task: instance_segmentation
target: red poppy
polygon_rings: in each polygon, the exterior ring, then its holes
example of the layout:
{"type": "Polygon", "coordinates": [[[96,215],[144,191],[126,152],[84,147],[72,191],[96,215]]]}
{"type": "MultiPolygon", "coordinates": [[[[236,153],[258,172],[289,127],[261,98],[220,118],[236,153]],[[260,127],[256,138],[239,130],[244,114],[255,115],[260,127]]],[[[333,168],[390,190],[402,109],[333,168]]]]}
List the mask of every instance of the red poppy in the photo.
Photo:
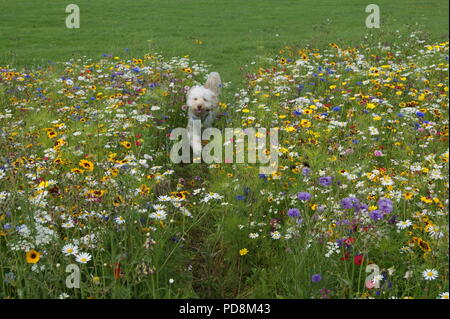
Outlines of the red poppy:
{"type": "Polygon", "coordinates": [[[345,261],[349,259],[350,252],[349,254],[349,252],[345,252],[343,257],[340,258],[341,261],[345,261]]]}
{"type": "Polygon", "coordinates": [[[355,255],[354,258],[354,264],[357,265],[362,265],[363,261],[364,263],[364,259],[363,255],[355,255]]]}

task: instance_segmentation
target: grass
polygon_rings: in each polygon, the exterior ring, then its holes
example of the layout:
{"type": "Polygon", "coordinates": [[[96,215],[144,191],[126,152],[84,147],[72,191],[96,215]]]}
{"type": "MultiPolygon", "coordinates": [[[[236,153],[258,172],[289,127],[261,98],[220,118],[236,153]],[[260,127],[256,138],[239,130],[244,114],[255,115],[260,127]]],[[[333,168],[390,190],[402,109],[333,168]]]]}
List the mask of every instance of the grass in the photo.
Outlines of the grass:
{"type": "Polygon", "coordinates": [[[51,3],[44,5],[29,1],[12,3],[1,0],[0,51],[0,71],[0,235],[0,297],[13,298],[107,298],[437,298],[448,290],[448,1],[379,1],[383,28],[366,33],[364,6],[354,1],[315,1],[313,5],[298,1],[81,1],[81,30],[69,30],[64,27],[64,5],[51,3]],[[269,176],[259,176],[256,165],[174,165],[167,155],[172,145],[167,138],[173,128],[187,125],[180,107],[184,102],[185,88],[203,80],[209,69],[218,70],[229,84],[222,97],[221,116],[216,127],[280,127],[279,171],[269,176]],[[66,288],[66,265],[77,264],[81,271],[81,289],[66,288]],[[383,275],[380,289],[366,289],[367,265],[376,264],[383,275]],[[64,254],[61,249],[70,243],[93,258],[87,263],[77,262],[75,254],[64,254]],[[393,212],[383,213],[381,219],[371,217],[370,212],[381,210],[379,199],[390,198],[393,212]],[[355,196],[368,209],[345,208],[341,200],[355,196]],[[42,255],[35,264],[28,262],[25,253],[34,250],[42,255]],[[438,279],[426,281],[422,273],[429,269],[439,271],[438,279]],[[290,208],[300,209],[301,221],[287,215],[290,208]],[[162,205],[167,218],[157,219],[155,205],[162,205]],[[297,192],[311,192],[311,201],[298,200],[297,192]],[[209,63],[210,67],[185,59],[170,56],[186,56],[209,63]],[[321,185],[319,177],[332,176],[331,185],[321,185]],[[411,221],[411,225],[401,230],[398,221],[411,221]],[[81,167],[82,160],[90,162],[92,170],[81,167]],[[316,273],[323,279],[314,283],[311,278],[316,273]],[[341,48],[329,47],[329,42],[338,43],[341,48]],[[180,208],[176,199],[182,197],[180,208]]]}
{"type": "MultiPolygon", "coordinates": [[[[24,0],[19,2],[0,0],[0,65],[45,65],[50,61],[64,61],[73,56],[99,57],[104,53],[122,57],[141,56],[151,50],[156,50],[167,56],[182,56],[187,55],[196,60],[204,61],[222,74],[226,81],[241,82],[241,67],[252,61],[256,55],[264,54],[295,43],[322,46],[330,42],[343,42],[350,45],[358,44],[367,30],[365,26],[365,8],[367,4],[352,0],[340,0],[338,5],[332,0],[301,1],[291,0],[272,1],[268,0],[231,1],[187,0],[157,1],[153,0],[94,1],[80,0],[76,2],[81,12],[81,29],[66,29],[65,24],[65,3],[24,0]]],[[[442,39],[448,37],[448,1],[439,0],[423,1],[416,0],[406,1],[379,0],[382,30],[405,30],[405,24],[419,24],[430,33],[430,39],[442,39]]],[[[393,34],[384,40],[390,41],[396,38],[393,34]]]]}

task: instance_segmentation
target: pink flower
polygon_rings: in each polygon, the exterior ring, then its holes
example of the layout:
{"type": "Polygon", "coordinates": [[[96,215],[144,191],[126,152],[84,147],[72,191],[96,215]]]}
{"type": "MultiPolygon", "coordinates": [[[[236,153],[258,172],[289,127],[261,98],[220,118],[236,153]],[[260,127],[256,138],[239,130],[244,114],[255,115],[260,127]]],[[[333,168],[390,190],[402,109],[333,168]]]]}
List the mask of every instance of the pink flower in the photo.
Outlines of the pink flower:
{"type": "Polygon", "coordinates": [[[383,155],[382,151],[376,150],[375,152],[374,150],[374,155],[378,157],[380,156],[384,156],[383,155]]]}

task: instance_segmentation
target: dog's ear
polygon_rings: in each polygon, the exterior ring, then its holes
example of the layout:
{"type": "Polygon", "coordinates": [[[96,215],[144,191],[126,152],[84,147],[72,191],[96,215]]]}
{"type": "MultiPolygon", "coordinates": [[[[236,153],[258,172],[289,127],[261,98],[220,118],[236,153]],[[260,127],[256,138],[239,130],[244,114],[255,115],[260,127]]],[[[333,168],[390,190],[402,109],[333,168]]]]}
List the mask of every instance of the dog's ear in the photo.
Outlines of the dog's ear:
{"type": "Polygon", "coordinates": [[[211,72],[208,76],[207,80],[204,86],[206,88],[210,90],[216,94],[218,96],[219,96],[221,87],[222,85],[221,79],[219,73],[215,72],[211,72]]]}

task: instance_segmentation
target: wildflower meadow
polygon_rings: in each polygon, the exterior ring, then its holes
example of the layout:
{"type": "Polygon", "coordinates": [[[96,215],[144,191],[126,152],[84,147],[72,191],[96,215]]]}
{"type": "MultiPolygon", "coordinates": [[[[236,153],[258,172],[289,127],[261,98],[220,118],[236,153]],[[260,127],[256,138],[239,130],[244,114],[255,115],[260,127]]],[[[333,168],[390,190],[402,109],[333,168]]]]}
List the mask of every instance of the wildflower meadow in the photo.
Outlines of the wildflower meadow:
{"type": "MultiPolygon", "coordinates": [[[[420,30],[389,31],[368,29],[357,45],[335,40],[322,45],[286,43],[266,52],[256,52],[242,67],[241,82],[224,78],[216,128],[243,128],[238,135],[219,141],[222,146],[245,138],[251,128],[273,128],[278,130],[278,147],[265,153],[277,152],[278,166],[271,174],[261,174],[259,163],[226,161],[215,163],[172,163],[169,154],[175,142],[169,138],[175,128],[186,127],[185,96],[191,86],[201,84],[216,66],[185,55],[171,57],[150,46],[144,55],[100,53],[92,56],[77,56],[44,64],[0,63],[0,298],[198,298],[411,299],[449,299],[448,145],[449,95],[448,87],[449,45],[448,39],[435,40],[420,30]]],[[[256,132],[256,140],[267,138],[256,132]]]]}

